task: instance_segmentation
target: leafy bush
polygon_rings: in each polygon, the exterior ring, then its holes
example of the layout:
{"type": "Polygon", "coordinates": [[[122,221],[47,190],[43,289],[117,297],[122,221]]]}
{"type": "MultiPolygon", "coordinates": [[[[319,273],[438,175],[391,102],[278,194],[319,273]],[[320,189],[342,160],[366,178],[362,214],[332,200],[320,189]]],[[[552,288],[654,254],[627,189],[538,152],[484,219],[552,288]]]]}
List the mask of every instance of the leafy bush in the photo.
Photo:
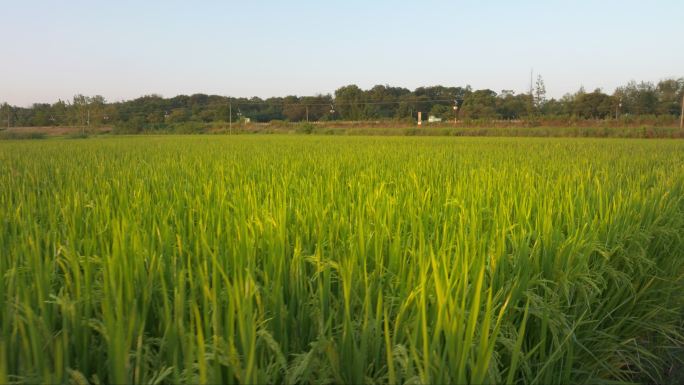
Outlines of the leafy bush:
{"type": "Polygon", "coordinates": [[[316,128],[316,126],[310,123],[299,123],[296,128],[296,132],[302,134],[312,134],[316,128]]]}
{"type": "Polygon", "coordinates": [[[67,135],[66,138],[71,139],[84,139],[89,137],[89,135],[87,132],[81,131],[77,131],[79,132],[74,132],[67,135]]]}
{"type": "Polygon", "coordinates": [[[42,139],[46,138],[47,134],[43,132],[31,131],[26,131],[13,130],[9,131],[0,131],[0,140],[23,140],[42,139]]]}

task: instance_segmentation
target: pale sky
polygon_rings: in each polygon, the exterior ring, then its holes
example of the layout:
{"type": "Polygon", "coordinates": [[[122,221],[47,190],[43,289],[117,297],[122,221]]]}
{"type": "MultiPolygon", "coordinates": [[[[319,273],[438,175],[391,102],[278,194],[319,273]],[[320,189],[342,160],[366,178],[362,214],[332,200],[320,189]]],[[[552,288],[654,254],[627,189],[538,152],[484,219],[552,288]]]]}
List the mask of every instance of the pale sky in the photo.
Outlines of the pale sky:
{"type": "Polygon", "coordinates": [[[109,102],[154,93],[169,97],[179,94],[205,93],[232,96],[273,96],[326,94],[346,84],[356,84],[365,89],[379,83],[410,88],[433,85],[465,86],[525,92],[529,86],[530,69],[543,76],[549,97],[559,97],[582,86],[589,90],[599,87],[608,92],[632,80],[654,81],[684,75],[684,1],[523,1],[250,1],[16,1],[0,0],[0,100],[24,107],[34,102],[70,101],[74,94],[103,95],[109,102]]]}

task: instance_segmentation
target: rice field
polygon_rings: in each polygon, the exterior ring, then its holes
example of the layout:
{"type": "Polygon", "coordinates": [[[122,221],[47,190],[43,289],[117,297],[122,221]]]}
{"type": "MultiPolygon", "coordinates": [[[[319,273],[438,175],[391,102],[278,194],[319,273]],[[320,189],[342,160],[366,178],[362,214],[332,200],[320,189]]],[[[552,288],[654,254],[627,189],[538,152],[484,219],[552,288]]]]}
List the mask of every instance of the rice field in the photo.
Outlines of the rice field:
{"type": "Polygon", "coordinates": [[[263,136],[124,137],[78,140],[0,141],[0,383],[155,384],[187,383],[296,384],[367,383],[497,383],[514,384],[667,382],[680,370],[684,346],[684,142],[673,140],[263,136]]]}

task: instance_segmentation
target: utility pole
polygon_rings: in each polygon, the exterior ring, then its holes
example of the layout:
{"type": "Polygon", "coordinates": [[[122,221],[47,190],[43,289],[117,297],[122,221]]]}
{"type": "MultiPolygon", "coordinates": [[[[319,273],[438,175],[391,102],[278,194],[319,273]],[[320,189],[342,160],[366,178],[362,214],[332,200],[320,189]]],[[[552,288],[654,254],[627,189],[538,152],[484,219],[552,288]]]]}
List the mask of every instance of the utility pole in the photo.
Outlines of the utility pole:
{"type": "Polygon", "coordinates": [[[309,122],[309,108],[307,104],[306,109],[306,120],[308,124],[309,122]]]}
{"type": "MultiPolygon", "coordinates": [[[[530,81],[529,92],[530,96],[529,101],[529,114],[532,115],[534,111],[534,97],[533,90],[534,92],[533,85],[533,68],[531,68],[530,73],[530,81]]],[[[531,116],[527,118],[531,118],[531,116]]]]}
{"type": "Polygon", "coordinates": [[[229,102],[229,134],[232,135],[232,104],[233,103],[229,102]]]}
{"type": "Polygon", "coordinates": [[[531,68],[530,75],[530,85],[529,89],[530,95],[531,97],[533,94],[533,68],[531,68]]]}

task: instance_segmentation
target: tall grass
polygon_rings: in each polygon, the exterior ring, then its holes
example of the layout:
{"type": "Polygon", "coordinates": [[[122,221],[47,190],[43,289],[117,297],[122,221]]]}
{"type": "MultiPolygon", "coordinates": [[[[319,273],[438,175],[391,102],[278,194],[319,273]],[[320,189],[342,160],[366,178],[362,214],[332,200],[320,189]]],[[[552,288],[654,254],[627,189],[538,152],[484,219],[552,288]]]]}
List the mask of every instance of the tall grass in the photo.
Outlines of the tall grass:
{"type": "Polygon", "coordinates": [[[509,139],[270,137],[143,137],[0,144],[0,383],[523,383],[664,382],[684,344],[684,143],[669,141],[509,139]]]}

